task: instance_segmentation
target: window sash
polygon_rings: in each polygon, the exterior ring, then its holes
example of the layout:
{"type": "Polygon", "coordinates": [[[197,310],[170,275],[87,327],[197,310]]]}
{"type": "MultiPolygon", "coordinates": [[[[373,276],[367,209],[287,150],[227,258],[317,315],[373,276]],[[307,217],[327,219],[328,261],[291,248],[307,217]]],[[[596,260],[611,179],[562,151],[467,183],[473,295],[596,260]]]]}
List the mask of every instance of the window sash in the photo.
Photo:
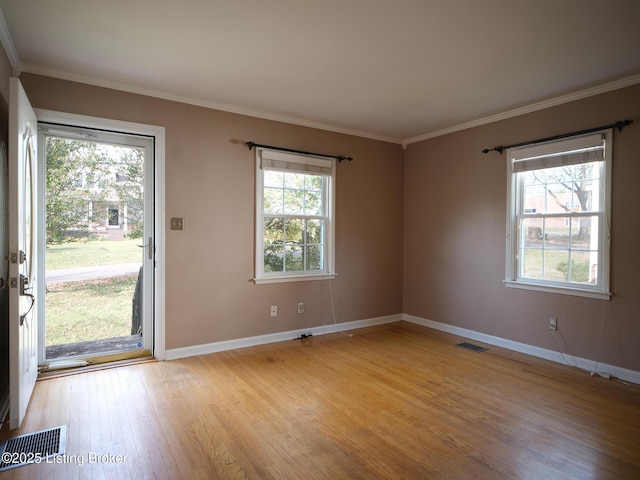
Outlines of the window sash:
{"type": "MultiPolygon", "coordinates": [[[[517,217],[516,276],[516,280],[526,282],[537,281],[561,286],[569,285],[587,289],[599,289],[602,282],[603,268],[604,261],[601,237],[603,233],[604,214],[595,212],[579,213],[574,212],[565,214],[544,214],[534,215],[528,214],[518,215],[517,217]],[[551,242],[553,233],[548,233],[544,227],[541,232],[542,238],[540,247],[526,244],[529,233],[523,226],[525,221],[530,219],[541,220],[544,226],[547,220],[555,220],[567,217],[571,223],[574,219],[589,218],[597,218],[597,225],[595,234],[597,239],[597,246],[591,243],[587,246],[574,245],[573,234],[569,234],[565,244],[547,246],[547,242],[551,242]],[[567,280],[555,280],[551,278],[552,269],[546,269],[546,252],[567,252],[567,280]],[[537,277],[525,274],[525,254],[526,252],[541,251],[541,276],[537,277]],[[583,254],[589,254],[588,279],[594,274],[596,279],[594,283],[576,280],[577,276],[572,276],[572,269],[581,266],[573,262],[583,254]],[[595,264],[596,269],[593,273],[591,269],[595,264]]],[[[571,231],[575,227],[569,227],[571,231]]]]}

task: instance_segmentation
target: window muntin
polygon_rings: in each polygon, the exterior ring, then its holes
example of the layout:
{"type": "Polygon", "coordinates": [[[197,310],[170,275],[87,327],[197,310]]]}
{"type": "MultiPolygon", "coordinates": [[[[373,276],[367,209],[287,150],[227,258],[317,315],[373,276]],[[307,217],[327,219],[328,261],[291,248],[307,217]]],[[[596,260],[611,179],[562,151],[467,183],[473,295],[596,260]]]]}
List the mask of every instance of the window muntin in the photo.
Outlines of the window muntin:
{"type": "Polygon", "coordinates": [[[509,206],[507,241],[507,285],[592,296],[609,297],[609,241],[608,222],[609,218],[610,146],[610,130],[595,134],[507,151],[509,174],[509,206]]]}
{"type": "Polygon", "coordinates": [[[333,260],[333,187],[335,171],[335,162],[329,159],[285,153],[266,149],[256,149],[256,206],[257,210],[256,235],[256,282],[307,280],[334,275],[333,260]]]}

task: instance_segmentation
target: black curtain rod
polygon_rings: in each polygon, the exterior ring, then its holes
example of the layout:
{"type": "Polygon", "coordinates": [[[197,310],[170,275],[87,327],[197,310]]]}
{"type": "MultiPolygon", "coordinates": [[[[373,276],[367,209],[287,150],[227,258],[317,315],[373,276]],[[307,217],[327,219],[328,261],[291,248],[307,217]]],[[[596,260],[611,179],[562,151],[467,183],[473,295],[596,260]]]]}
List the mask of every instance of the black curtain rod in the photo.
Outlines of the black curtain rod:
{"type": "Polygon", "coordinates": [[[251,151],[253,147],[265,148],[292,153],[325,157],[337,159],[340,164],[343,160],[352,161],[352,157],[348,157],[340,155],[331,155],[315,153],[286,148],[280,147],[276,147],[267,145],[259,144],[250,141],[245,143],[251,151]]]}
{"type": "Polygon", "coordinates": [[[489,149],[484,149],[482,153],[487,153],[492,151],[496,151],[500,153],[507,149],[528,145],[566,138],[570,137],[594,132],[610,128],[617,128],[621,132],[624,127],[633,123],[633,120],[625,120],[623,121],[619,121],[613,124],[579,131],[575,132],[548,137],[531,141],[524,142],[507,146],[499,146],[489,149]]]}

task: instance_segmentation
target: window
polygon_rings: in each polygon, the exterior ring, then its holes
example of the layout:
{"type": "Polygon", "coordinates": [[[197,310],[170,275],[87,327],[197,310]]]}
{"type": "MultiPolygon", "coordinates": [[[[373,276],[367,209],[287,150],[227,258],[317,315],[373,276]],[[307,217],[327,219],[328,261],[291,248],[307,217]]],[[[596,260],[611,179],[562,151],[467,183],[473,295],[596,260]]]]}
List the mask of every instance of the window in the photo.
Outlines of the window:
{"type": "Polygon", "coordinates": [[[118,226],[119,224],[119,210],[116,208],[109,208],[108,211],[108,225],[111,226],[118,226]]]}
{"type": "Polygon", "coordinates": [[[507,149],[508,177],[508,200],[506,286],[609,299],[609,268],[611,145],[612,130],[517,148],[507,149]]]}
{"type": "Polygon", "coordinates": [[[331,159],[287,153],[272,150],[256,148],[256,264],[254,281],[258,283],[279,282],[334,278],[334,201],[335,161],[331,159]]]}

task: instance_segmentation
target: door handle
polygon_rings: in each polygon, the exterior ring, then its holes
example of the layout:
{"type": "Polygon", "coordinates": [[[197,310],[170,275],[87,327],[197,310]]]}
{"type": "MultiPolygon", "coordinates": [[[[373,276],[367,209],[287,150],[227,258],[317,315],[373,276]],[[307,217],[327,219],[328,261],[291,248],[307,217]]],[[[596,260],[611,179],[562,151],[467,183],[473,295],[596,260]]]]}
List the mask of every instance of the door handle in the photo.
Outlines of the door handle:
{"type": "Polygon", "coordinates": [[[153,260],[154,254],[154,250],[153,237],[149,237],[148,239],[148,243],[144,245],[137,245],[138,247],[143,248],[148,248],[148,258],[149,260],[153,260]]]}
{"type": "Polygon", "coordinates": [[[24,320],[34,307],[35,301],[35,296],[27,291],[32,287],[28,287],[29,282],[29,278],[22,274],[20,274],[19,281],[19,294],[26,297],[30,298],[31,302],[30,306],[25,313],[20,315],[20,326],[24,325],[24,320]]]}
{"type": "Polygon", "coordinates": [[[20,288],[20,295],[24,296],[29,294],[25,291],[28,289],[29,279],[29,278],[22,274],[20,274],[20,280],[19,284],[20,288]]]}

